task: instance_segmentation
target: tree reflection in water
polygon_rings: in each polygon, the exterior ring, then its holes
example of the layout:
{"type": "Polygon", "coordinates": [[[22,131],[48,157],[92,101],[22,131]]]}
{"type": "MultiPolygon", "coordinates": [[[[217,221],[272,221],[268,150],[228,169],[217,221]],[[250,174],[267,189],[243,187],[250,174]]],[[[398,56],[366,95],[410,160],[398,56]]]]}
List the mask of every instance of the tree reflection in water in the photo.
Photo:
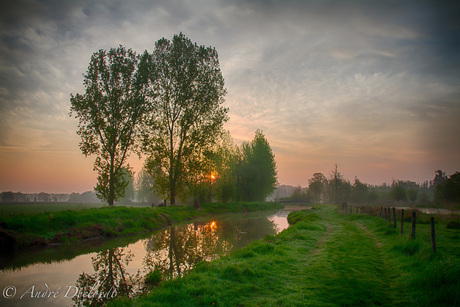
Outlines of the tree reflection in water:
{"type": "Polygon", "coordinates": [[[180,227],[172,227],[164,231],[157,233],[145,242],[147,253],[144,259],[146,273],[157,268],[162,272],[164,277],[171,278],[180,277],[194,267],[198,263],[204,260],[210,260],[223,253],[227,253],[232,247],[231,243],[221,239],[222,235],[222,229],[214,222],[207,223],[203,225],[197,222],[180,227]]]}
{"type": "Polygon", "coordinates": [[[71,297],[77,306],[99,306],[112,299],[118,296],[129,296],[134,293],[134,288],[138,283],[140,279],[140,271],[136,274],[129,274],[125,271],[127,266],[134,256],[131,251],[124,248],[115,248],[102,251],[92,258],[92,263],[95,274],[82,273],[76,283],[76,287],[68,290],[68,296],[71,297]]]}
{"type": "MultiPolygon", "coordinates": [[[[160,270],[164,279],[170,279],[182,276],[195,267],[199,262],[212,260],[244,246],[253,241],[268,235],[276,233],[276,227],[273,221],[265,217],[243,218],[239,215],[233,219],[221,221],[216,220],[206,223],[197,222],[182,226],[173,227],[157,232],[144,242],[146,253],[142,261],[143,273],[145,274],[156,269],[160,270]]],[[[119,247],[100,252],[91,258],[93,268],[95,273],[91,274],[83,272],[79,277],[75,286],[69,290],[68,296],[72,298],[77,306],[100,306],[109,300],[119,296],[132,296],[142,290],[142,278],[140,269],[135,273],[131,274],[127,273],[127,266],[132,260],[134,256],[130,249],[119,247]]]]}
{"type": "Polygon", "coordinates": [[[198,222],[179,227],[172,227],[166,230],[157,233],[144,243],[147,253],[144,259],[144,267],[145,273],[157,269],[161,271],[164,278],[170,279],[183,276],[187,272],[192,269],[201,261],[209,261],[226,254],[235,249],[239,248],[256,239],[261,239],[263,235],[276,233],[276,229],[274,223],[266,218],[258,219],[251,219],[235,221],[214,221],[203,224],[198,222]]]}

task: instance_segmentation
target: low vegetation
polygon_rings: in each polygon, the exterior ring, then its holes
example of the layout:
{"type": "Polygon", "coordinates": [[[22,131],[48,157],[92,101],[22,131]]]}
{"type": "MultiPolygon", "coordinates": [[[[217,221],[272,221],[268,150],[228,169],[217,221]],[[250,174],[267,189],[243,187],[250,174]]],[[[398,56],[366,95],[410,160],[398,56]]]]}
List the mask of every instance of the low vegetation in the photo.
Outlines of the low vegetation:
{"type": "Polygon", "coordinates": [[[111,302],[110,306],[273,306],[277,305],[286,306],[376,305],[391,306],[395,305],[414,306],[458,306],[460,302],[460,267],[459,263],[460,249],[459,230],[446,227],[446,222],[436,224],[439,241],[439,247],[436,253],[431,252],[427,223],[417,226],[418,235],[415,240],[409,238],[409,234],[401,235],[384,220],[366,215],[339,215],[333,207],[323,206],[311,210],[291,213],[289,219],[291,227],[276,236],[269,236],[216,261],[202,263],[193,271],[181,279],[163,281],[149,293],[137,299],[124,299],[111,302]]]}
{"type": "Polygon", "coordinates": [[[254,203],[207,204],[203,204],[198,211],[189,206],[163,207],[109,207],[86,209],[75,211],[70,210],[50,213],[10,215],[4,215],[0,216],[2,240],[2,249],[18,249],[40,245],[48,245],[52,243],[64,243],[98,237],[106,237],[135,234],[158,229],[171,223],[189,220],[201,216],[224,213],[235,212],[255,211],[281,208],[283,206],[275,203],[254,203]]]}

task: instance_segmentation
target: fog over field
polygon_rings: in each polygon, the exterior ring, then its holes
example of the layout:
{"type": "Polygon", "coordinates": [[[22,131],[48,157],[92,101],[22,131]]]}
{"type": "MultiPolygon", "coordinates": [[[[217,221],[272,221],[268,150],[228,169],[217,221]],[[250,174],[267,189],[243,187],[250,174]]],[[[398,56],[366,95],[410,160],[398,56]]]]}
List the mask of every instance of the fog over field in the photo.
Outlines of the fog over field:
{"type": "MultiPolygon", "coordinates": [[[[70,94],[83,93],[83,77],[92,54],[96,51],[122,45],[139,53],[153,50],[155,42],[163,37],[170,39],[181,31],[194,42],[216,48],[228,93],[225,98],[230,120],[225,125],[237,143],[252,140],[255,129],[261,129],[270,143],[277,160],[279,184],[306,186],[313,173],[321,172],[328,176],[336,163],[344,177],[352,180],[356,176],[364,183],[377,184],[398,179],[419,182],[433,179],[436,170],[441,169],[449,175],[460,169],[460,15],[459,4],[454,1],[292,1],[123,1],[56,1],[21,0],[0,2],[0,191],[65,193],[91,191],[96,183],[96,174],[93,170],[94,157],[85,158],[78,147],[77,120],[69,116],[70,94]]],[[[130,162],[136,172],[140,170],[142,162],[132,155],[130,162]]]]}

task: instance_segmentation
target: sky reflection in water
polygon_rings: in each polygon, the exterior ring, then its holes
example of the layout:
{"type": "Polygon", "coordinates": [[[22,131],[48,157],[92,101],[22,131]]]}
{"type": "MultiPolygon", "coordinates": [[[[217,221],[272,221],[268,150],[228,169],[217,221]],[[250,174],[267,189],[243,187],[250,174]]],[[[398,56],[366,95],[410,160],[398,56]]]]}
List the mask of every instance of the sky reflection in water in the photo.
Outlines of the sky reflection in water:
{"type": "Polygon", "coordinates": [[[0,287],[4,293],[0,297],[0,306],[58,306],[95,303],[101,304],[114,296],[123,295],[131,295],[142,290],[144,275],[155,268],[160,270],[165,278],[174,278],[185,274],[203,260],[209,261],[246,245],[267,235],[273,235],[288,227],[287,216],[290,211],[282,210],[274,214],[246,214],[230,215],[203,222],[197,222],[173,227],[156,232],[150,237],[127,245],[78,256],[70,260],[46,264],[35,264],[13,271],[1,271],[0,276],[0,287]]]}

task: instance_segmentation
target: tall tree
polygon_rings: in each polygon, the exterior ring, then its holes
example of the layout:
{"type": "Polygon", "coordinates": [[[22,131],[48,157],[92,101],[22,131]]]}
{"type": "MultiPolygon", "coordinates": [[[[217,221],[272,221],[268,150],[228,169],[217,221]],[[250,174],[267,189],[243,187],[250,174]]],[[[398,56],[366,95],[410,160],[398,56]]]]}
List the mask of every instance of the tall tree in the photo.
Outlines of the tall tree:
{"type": "Polygon", "coordinates": [[[145,92],[146,88],[142,71],[138,56],[132,50],[119,46],[108,51],[100,50],[92,55],[89,66],[84,78],[85,94],[71,95],[71,115],[75,113],[75,118],[79,118],[79,128],[77,133],[82,138],[79,146],[84,156],[97,155],[93,168],[98,174],[96,190],[98,197],[110,205],[124,195],[124,191],[128,183],[123,177],[123,169],[129,169],[125,162],[133,147],[138,125],[145,111],[145,92]]]}
{"type": "Polygon", "coordinates": [[[455,172],[457,173],[452,174],[449,178],[440,183],[435,186],[435,200],[438,202],[460,203],[460,172],[455,172]]]}
{"type": "Polygon", "coordinates": [[[324,196],[325,187],[327,183],[327,180],[325,176],[321,173],[314,173],[312,178],[308,180],[309,185],[309,189],[308,190],[315,203],[320,203],[322,199],[321,196],[324,196]]]}
{"type": "Polygon", "coordinates": [[[239,152],[238,147],[234,143],[230,133],[227,131],[222,137],[219,144],[218,144],[213,157],[213,162],[216,173],[215,178],[215,186],[216,198],[220,201],[226,203],[234,196],[235,188],[234,171],[239,152]]]}
{"type": "Polygon", "coordinates": [[[352,198],[353,202],[357,204],[361,204],[367,201],[368,199],[369,192],[368,190],[368,186],[364,183],[363,183],[356,177],[355,176],[355,181],[352,187],[352,198]]]}
{"type": "Polygon", "coordinates": [[[406,201],[407,199],[407,194],[405,188],[400,185],[394,182],[391,191],[391,195],[394,200],[398,203],[401,201],[406,201]]]}
{"type": "Polygon", "coordinates": [[[339,204],[340,200],[342,200],[342,196],[341,193],[343,181],[344,180],[342,175],[338,170],[338,166],[339,165],[335,164],[335,169],[331,171],[329,183],[329,197],[331,202],[332,200],[335,204],[339,204]]]}
{"type": "Polygon", "coordinates": [[[156,42],[154,50],[150,60],[150,90],[154,112],[147,123],[144,142],[145,150],[150,156],[150,166],[156,169],[156,182],[161,191],[168,190],[170,198],[171,205],[175,205],[177,191],[185,187],[187,172],[193,171],[187,168],[193,167],[189,160],[197,156],[197,150],[206,151],[207,147],[212,147],[222,130],[223,124],[227,119],[227,109],[222,106],[226,92],[224,81],[220,68],[217,51],[212,47],[199,46],[181,33],[174,36],[171,41],[164,38],[156,42]]]}
{"type": "Polygon", "coordinates": [[[258,201],[262,201],[273,192],[277,184],[277,173],[275,157],[267,140],[261,130],[256,130],[254,138],[251,143],[243,143],[242,146],[240,160],[236,163],[235,170],[236,181],[238,196],[237,194],[237,199],[241,200],[258,201]]]}

